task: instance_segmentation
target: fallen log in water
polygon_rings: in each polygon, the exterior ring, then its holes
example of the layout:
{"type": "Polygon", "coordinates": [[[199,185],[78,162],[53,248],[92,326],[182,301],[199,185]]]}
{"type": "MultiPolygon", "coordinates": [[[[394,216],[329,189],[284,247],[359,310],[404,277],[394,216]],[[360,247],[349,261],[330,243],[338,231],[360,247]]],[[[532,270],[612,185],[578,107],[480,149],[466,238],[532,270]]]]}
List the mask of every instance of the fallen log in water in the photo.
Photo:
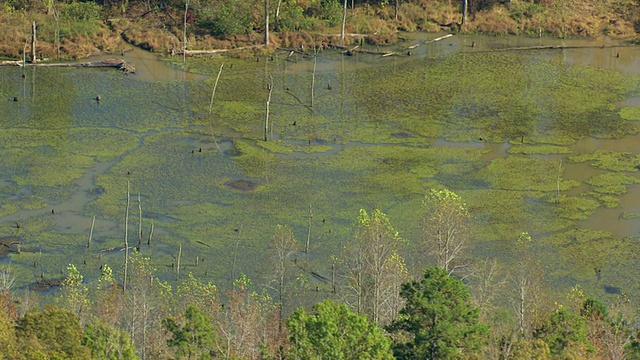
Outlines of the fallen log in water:
{"type": "Polygon", "coordinates": [[[135,68],[124,60],[120,59],[110,59],[101,61],[85,62],[61,63],[32,63],[21,61],[4,61],[0,62],[0,66],[26,66],[33,67],[31,66],[40,67],[90,67],[113,68],[120,70],[126,73],[135,73],[135,68]]]}
{"type": "Polygon", "coordinates": [[[516,51],[541,50],[552,50],[575,49],[597,49],[625,47],[633,47],[639,45],[631,44],[618,44],[616,45],[548,45],[536,46],[520,47],[504,48],[494,49],[483,51],[476,51],[479,52],[493,52],[516,51]]]}
{"type": "Polygon", "coordinates": [[[264,47],[266,45],[254,45],[252,46],[241,47],[235,48],[220,49],[200,50],[186,50],[177,52],[172,50],[171,54],[172,56],[179,55],[183,54],[187,56],[202,55],[211,55],[233,51],[260,48],[264,47]]]}
{"type": "Polygon", "coordinates": [[[454,35],[452,34],[448,34],[434,39],[432,40],[425,41],[421,43],[413,45],[408,47],[408,49],[413,49],[419,46],[424,45],[442,40],[450,37],[454,35]]]}

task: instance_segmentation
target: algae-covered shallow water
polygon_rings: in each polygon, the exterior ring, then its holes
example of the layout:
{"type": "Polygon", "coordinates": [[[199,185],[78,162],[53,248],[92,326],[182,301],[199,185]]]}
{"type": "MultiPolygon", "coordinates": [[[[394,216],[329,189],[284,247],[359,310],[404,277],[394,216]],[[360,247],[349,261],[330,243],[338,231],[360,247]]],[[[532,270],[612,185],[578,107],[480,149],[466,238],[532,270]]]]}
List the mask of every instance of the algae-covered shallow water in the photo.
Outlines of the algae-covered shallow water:
{"type": "Polygon", "coordinates": [[[399,55],[384,57],[362,54],[350,57],[326,50],[318,54],[312,99],[313,57],[284,52],[243,61],[229,58],[188,59],[188,74],[136,50],[123,55],[143,72],[128,76],[109,70],[38,68],[0,68],[0,216],[2,236],[17,235],[23,240],[22,251],[4,256],[21,287],[42,274],[57,278],[68,262],[75,262],[86,276],[96,277],[102,262],[121,269],[128,184],[131,192],[128,242],[150,257],[162,278],[175,279],[178,247],[182,244],[181,269],[223,285],[242,272],[263,284],[269,276],[268,245],[277,224],[291,225],[300,244],[307,241],[310,208],[312,214],[309,258],[316,273],[328,273],[329,261],[352,236],[352,224],[361,208],[380,206],[407,243],[404,255],[416,274],[424,265],[413,256],[419,243],[422,200],[431,187],[447,186],[464,198],[475,221],[471,254],[477,258],[496,257],[508,264],[507,252],[522,231],[530,231],[535,241],[535,255],[542,263],[555,295],[578,284],[599,297],[616,288],[630,294],[640,294],[634,275],[638,268],[639,196],[640,139],[638,135],[640,50],[636,47],[598,48],[599,43],[573,41],[566,45],[596,45],[587,49],[490,52],[501,47],[546,44],[537,39],[458,36],[416,48],[407,57],[406,48],[420,40],[415,39],[393,49],[399,55]],[[263,141],[265,103],[271,86],[269,142],[263,141]],[[211,94],[221,63],[225,65],[212,103],[211,94]],[[86,247],[93,216],[96,220],[91,247],[86,247]]]}

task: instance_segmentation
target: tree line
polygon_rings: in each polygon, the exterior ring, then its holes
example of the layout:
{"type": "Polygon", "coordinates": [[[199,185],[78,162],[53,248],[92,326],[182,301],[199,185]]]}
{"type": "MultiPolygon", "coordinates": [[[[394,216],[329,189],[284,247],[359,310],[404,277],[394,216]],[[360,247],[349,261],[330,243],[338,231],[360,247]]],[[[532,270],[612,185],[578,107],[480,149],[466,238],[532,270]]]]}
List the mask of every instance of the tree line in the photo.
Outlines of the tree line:
{"type": "Polygon", "coordinates": [[[390,44],[398,40],[398,31],[423,31],[434,32],[442,30],[499,34],[516,34],[562,36],[595,36],[604,35],[628,38],[635,37],[640,26],[640,14],[636,0],[583,0],[576,7],[572,0],[462,0],[458,1],[442,0],[314,0],[304,1],[282,0],[100,0],[87,1],[29,0],[5,0],[0,8],[0,18],[6,31],[0,34],[0,54],[16,58],[23,58],[34,20],[38,29],[37,57],[52,59],[85,57],[98,51],[118,53],[121,49],[120,38],[140,47],[158,52],[174,53],[186,50],[202,50],[241,47],[248,45],[265,44],[271,48],[280,47],[307,49],[339,43],[343,45],[360,41],[378,45],[390,44]]]}
{"type": "Polygon", "coordinates": [[[270,278],[260,290],[245,276],[238,277],[231,288],[221,288],[190,275],[173,285],[157,277],[149,259],[136,252],[129,256],[126,291],[109,265],[103,265],[98,281],[86,282],[74,264],[68,265],[66,277],[53,302],[41,309],[29,291],[21,296],[13,292],[10,269],[1,271],[0,359],[403,359],[640,359],[636,311],[623,294],[607,304],[587,294],[577,285],[564,300],[551,305],[545,294],[544,273],[533,249],[535,241],[525,231],[509,243],[509,260],[472,259],[467,251],[473,236],[472,218],[462,198],[448,189],[436,189],[425,196],[419,268],[409,269],[402,256],[407,247],[382,210],[360,211],[353,226],[353,236],[346,240],[341,253],[330,258],[331,277],[315,273],[289,226],[278,224],[269,242],[270,278]],[[330,289],[325,299],[312,305],[299,300],[306,291],[313,291],[312,278],[330,289]]]}

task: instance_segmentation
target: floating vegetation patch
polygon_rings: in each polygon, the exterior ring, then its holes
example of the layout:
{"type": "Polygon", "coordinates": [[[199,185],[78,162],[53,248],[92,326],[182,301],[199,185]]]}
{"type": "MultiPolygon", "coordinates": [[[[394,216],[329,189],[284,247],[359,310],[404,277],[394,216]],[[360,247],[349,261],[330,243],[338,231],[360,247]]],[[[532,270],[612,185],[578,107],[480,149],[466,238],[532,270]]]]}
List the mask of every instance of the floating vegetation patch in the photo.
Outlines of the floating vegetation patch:
{"type": "Polygon", "coordinates": [[[617,72],[578,66],[567,67],[564,62],[514,55],[486,54],[457,55],[431,60],[422,59],[407,63],[400,69],[382,66],[374,70],[369,69],[357,73],[359,83],[364,84],[356,89],[358,104],[373,118],[396,118],[408,114],[430,114],[423,121],[435,127],[441,127],[445,138],[474,139],[478,134],[489,140],[516,138],[532,135],[556,136],[563,133],[578,136],[617,137],[638,131],[635,127],[628,124],[614,112],[615,104],[623,96],[638,90],[637,77],[617,72]],[[465,76],[454,76],[450,74],[465,74],[465,76]]]}
{"type": "Polygon", "coordinates": [[[610,172],[597,175],[588,180],[587,183],[593,186],[593,190],[598,193],[607,194],[620,195],[626,193],[629,185],[640,183],[638,178],[622,173],[610,172]]]}
{"type": "Polygon", "coordinates": [[[605,208],[615,208],[619,206],[620,202],[620,198],[615,196],[610,195],[597,192],[592,192],[584,194],[587,195],[592,196],[600,201],[605,208]]]}
{"type": "Polygon", "coordinates": [[[471,214],[477,226],[474,231],[477,240],[494,241],[508,239],[517,239],[518,235],[524,231],[528,231],[533,235],[549,233],[561,230],[571,224],[569,220],[554,215],[551,208],[545,198],[545,193],[535,192],[518,192],[503,190],[474,190],[470,191],[460,191],[456,192],[467,202],[471,214]]]}
{"type": "Polygon", "coordinates": [[[619,112],[620,117],[626,120],[636,121],[640,121],[640,107],[623,107],[619,112]]]}
{"type": "Polygon", "coordinates": [[[634,287],[637,279],[625,269],[636,266],[635,254],[640,250],[636,240],[630,238],[620,239],[607,232],[590,229],[580,229],[576,228],[539,239],[546,246],[542,255],[549,279],[558,283],[564,283],[567,289],[579,284],[589,291],[599,293],[602,289],[602,283],[628,288],[634,287]]]}
{"type": "Polygon", "coordinates": [[[639,213],[635,213],[625,212],[622,214],[622,218],[625,219],[633,219],[640,218],[640,214],[639,213]]]}
{"type": "Polygon", "coordinates": [[[595,152],[568,157],[571,162],[592,162],[593,167],[605,170],[616,171],[637,171],[640,166],[640,156],[625,152],[616,152],[600,150],[596,150],[595,152]]]}
{"type": "Polygon", "coordinates": [[[558,185],[558,164],[557,162],[535,158],[514,157],[500,158],[495,159],[485,168],[479,171],[479,176],[493,189],[520,190],[552,191],[557,190],[559,184],[560,190],[567,190],[580,184],[573,180],[561,180],[558,185]]]}
{"type": "Polygon", "coordinates": [[[557,203],[553,210],[554,214],[565,219],[578,220],[585,220],[594,213],[597,208],[600,207],[600,202],[592,197],[582,196],[570,196],[562,195],[557,199],[553,201],[557,203]]]}

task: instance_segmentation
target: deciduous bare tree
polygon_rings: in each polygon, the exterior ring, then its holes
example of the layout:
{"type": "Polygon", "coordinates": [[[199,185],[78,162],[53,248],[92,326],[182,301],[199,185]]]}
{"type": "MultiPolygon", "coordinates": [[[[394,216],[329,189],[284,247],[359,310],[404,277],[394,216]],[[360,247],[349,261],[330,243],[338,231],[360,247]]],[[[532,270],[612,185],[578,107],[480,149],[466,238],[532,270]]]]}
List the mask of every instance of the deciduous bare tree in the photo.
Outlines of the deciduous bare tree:
{"type": "Polygon", "coordinates": [[[436,190],[432,189],[426,197],[424,202],[425,214],[423,221],[423,228],[422,243],[425,249],[436,261],[436,266],[449,272],[449,274],[468,265],[468,261],[464,257],[463,251],[468,247],[471,236],[471,224],[470,217],[465,204],[460,196],[445,188],[436,190]]]}
{"type": "Polygon", "coordinates": [[[342,296],[356,312],[365,314],[373,321],[382,324],[389,323],[402,305],[398,297],[400,285],[407,280],[407,272],[402,257],[397,253],[402,241],[397,232],[393,229],[387,216],[379,209],[375,209],[371,215],[361,208],[357,221],[357,227],[355,237],[345,246],[342,259],[343,270],[346,281],[346,286],[342,296]]]}
{"type": "Polygon", "coordinates": [[[509,279],[512,287],[511,296],[511,301],[518,323],[518,329],[520,336],[526,339],[530,339],[534,326],[534,314],[538,312],[540,303],[538,298],[542,295],[542,281],[544,273],[532,253],[532,239],[528,232],[522,232],[514,244],[515,249],[513,258],[514,262],[511,267],[513,270],[509,275],[509,279]]]}
{"type": "Polygon", "coordinates": [[[286,225],[277,225],[270,247],[270,258],[273,268],[273,280],[275,287],[277,298],[277,305],[279,310],[278,325],[278,329],[281,330],[283,326],[283,316],[285,309],[285,304],[289,295],[287,285],[291,283],[294,272],[295,266],[292,260],[292,257],[298,249],[298,244],[291,228],[286,225]]]}

